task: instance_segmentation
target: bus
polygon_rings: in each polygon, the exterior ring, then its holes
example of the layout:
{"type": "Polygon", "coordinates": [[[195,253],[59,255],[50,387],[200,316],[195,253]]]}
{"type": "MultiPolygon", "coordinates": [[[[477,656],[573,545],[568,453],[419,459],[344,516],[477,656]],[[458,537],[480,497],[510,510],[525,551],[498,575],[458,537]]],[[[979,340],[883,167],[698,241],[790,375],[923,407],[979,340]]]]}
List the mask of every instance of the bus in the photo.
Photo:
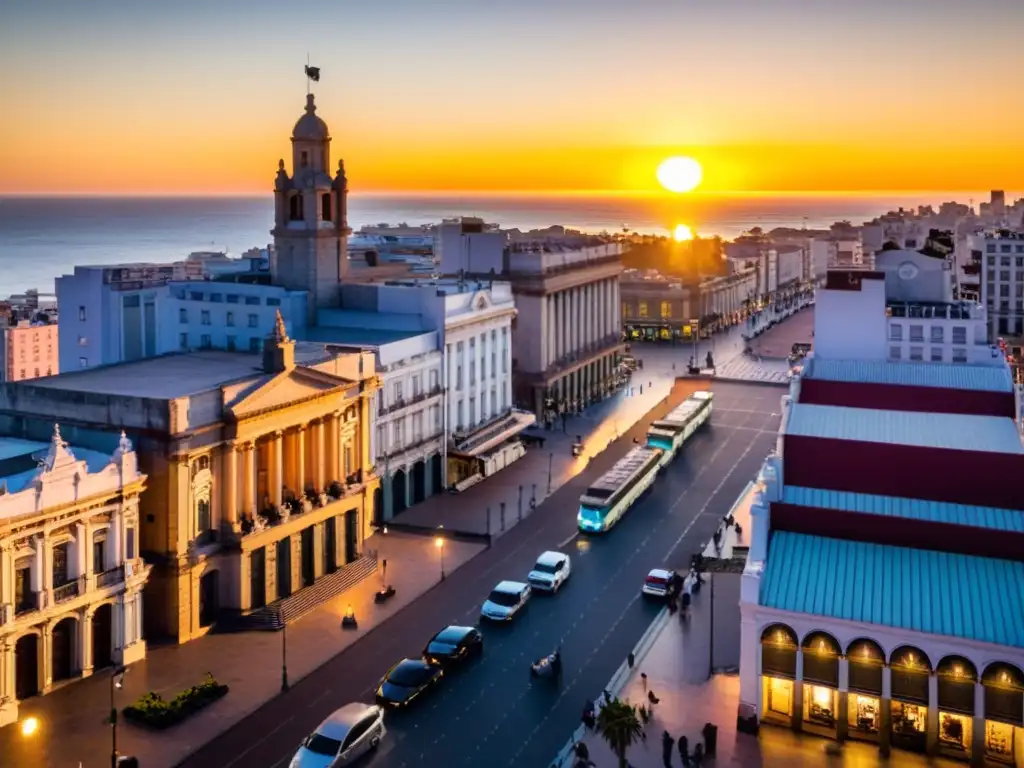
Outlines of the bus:
{"type": "Polygon", "coordinates": [[[656,478],[664,450],[645,446],[636,446],[606,473],[585,491],[581,497],[578,518],[579,531],[586,533],[594,533],[608,531],[652,484],[656,478]]]}
{"type": "Polygon", "coordinates": [[[664,453],[661,466],[667,465],[675,456],[687,439],[703,424],[710,418],[713,406],[713,393],[709,391],[698,391],[693,393],[663,419],[653,422],[647,432],[647,443],[649,447],[661,449],[664,453]]]}

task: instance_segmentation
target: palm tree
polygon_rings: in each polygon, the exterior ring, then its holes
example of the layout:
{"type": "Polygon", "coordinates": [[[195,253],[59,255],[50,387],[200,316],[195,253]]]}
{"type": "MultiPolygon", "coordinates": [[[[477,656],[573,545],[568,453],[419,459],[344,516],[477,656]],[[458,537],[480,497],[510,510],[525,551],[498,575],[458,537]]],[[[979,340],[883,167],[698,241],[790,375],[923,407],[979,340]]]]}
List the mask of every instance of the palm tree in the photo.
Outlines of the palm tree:
{"type": "Polygon", "coordinates": [[[605,704],[599,713],[597,720],[597,730],[618,758],[619,768],[627,768],[626,752],[628,748],[641,739],[643,728],[634,706],[615,698],[605,704]]]}

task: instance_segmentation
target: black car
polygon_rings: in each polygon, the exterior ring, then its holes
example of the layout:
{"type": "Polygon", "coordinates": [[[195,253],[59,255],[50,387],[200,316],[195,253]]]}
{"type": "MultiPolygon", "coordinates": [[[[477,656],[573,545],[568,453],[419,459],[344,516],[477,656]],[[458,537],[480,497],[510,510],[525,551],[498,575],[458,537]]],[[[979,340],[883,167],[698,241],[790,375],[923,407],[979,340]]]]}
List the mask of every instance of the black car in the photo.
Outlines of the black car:
{"type": "Polygon", "coordinates": [[[402,660],[388,671],[378,688],[376,694],[376,702],[381,705],[395,707],[406,707],[421,694],[435,686],[443,676],[442,666],[423,659],[406,659],[402,660]]]}
{"type": "Polygon", "coordinates": [[[437,633],[430,641],[424,650],[423,657],[430,662],[447,667],[462,663],[481,654],[483,650],[483,636],[476,628],[460,626],[448,626],[437,633]]]}

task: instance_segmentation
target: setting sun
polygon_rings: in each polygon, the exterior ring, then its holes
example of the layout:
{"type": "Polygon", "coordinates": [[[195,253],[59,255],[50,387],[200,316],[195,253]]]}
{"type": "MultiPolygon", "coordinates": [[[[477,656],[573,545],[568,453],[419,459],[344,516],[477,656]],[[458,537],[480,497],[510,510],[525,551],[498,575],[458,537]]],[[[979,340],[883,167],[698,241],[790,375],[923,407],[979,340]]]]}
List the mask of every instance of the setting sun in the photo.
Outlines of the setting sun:
{"type": "Polygon", "coordinates": [[[659,182],[667,191],[675,193],[684,193],[692,191],[700,185],[703,177],[703,171],[699,162],[690,157],[677,156],[666,159],[659,165],[656,174],[659,182]]]}
{"type": "Polygon", "coordinates": [[[680,242],[691,240],[695,237],[694,236],[692,229],[688,226],[684,224],[677,224],[673,231],[673,237],[675,241],[680,242]]]}

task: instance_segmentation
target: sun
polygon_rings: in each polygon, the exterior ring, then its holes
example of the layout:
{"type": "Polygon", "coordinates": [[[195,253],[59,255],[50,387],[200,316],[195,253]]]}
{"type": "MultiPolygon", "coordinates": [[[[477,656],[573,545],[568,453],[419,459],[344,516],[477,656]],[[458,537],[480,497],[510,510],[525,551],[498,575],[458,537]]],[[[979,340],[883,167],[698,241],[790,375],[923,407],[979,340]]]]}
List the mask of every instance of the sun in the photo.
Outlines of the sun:
{"type": "Polygon", "coordinates": [[[676,242],[681,242],[695,239],[692,229],[688,226],[684,224],[677,224],[673,231],[673,237],[676,242]]]}
{"type": "Polygon", "coordinates": [[[665,159],[657,168],[656,175],[659,182],[668,192],[679,193],[690,192],[699,186],[703,177],[703,171],[699,162],[691,157],[677,156],[665,159]]]}

